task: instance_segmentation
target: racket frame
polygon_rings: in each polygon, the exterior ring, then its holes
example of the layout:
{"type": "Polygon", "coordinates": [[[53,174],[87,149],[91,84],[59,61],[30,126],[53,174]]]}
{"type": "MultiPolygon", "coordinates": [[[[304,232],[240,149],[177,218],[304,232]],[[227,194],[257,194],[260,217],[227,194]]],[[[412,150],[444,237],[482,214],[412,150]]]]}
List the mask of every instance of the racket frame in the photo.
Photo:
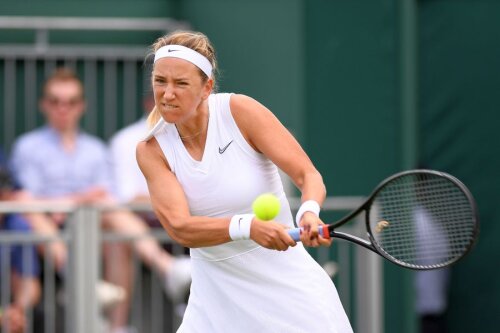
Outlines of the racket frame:
{"type": "Polygon", "coordinates": [[[320,227],[320,232],[323,237],[328,238],[338,238],[353,242],[384,257],[386,259],[400,266],[416,270],[426,270],[439,268],[448,266],[453,264],[467,254],[474,246],[477,241],[479,233],[479,217],[476,203],[471,193],[465,185],[458,179],[444,172],[434,170],[422,169],[414,169],[397,173],[385,179],[375,188],[362,205],[336,222],[320,227]],[[374,200],[379,192],[389,183],[398,178],[409,175],[410,174],[430,174],[446,178],[452,182],[463,192],[470,204],[474,219],[474,226],[472,240],[464,252],[460,255],[447,262],[439,264],[422,267],[421,265],[415,265],[403,262],[388,254],[378,243],[373,235],[370,225],[370,211],[374,200]],[[334,231],[339,227],[352,220],[363,211],[365,212],[365,225],[369,241],[347,233],[334,231]]]}

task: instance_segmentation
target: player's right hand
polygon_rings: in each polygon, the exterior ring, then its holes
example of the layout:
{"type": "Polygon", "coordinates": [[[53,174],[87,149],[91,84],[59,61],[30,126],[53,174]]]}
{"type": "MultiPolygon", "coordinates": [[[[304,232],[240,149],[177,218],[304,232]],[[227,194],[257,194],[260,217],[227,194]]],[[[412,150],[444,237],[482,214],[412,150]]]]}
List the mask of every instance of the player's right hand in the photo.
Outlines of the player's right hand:
{"type": "Polygon", "coordinates": [[[318,232],[318,227],[324,224],[319,217],[312,213],[306,212],[303,216],[299,224],[303,229],[303,231],[300,238],[304,246],[312,247],[325,246],[331,246],[333,239],[329,239],[321,237],[318,232]]]}
{"type": "Polygon", "coordinates": [[[291,237],[286,230],[287,230],[285,226],[272,220],[270,221],[261,221],[255,218],[254,218],[251,225],[250,234],[250,238],[256,242],[260,245],[266,248],[281,251],[286,251],[290,246],[294,246],[297,244],[291,237]]]}

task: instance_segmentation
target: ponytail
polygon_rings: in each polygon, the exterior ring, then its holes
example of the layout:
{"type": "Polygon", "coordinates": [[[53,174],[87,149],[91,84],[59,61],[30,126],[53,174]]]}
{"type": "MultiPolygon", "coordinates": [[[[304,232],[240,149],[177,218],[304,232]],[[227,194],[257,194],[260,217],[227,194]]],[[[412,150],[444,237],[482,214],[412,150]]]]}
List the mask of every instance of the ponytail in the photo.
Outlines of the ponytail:
{"type": "Polygon", "coordinates": [[[158,111],[156,106],[154,106],[152,110],[148,116],[147,121],[148,126],[150,129],[154,127],[158,122],[160,120],[161,116],[160,112],[158,111]]]}

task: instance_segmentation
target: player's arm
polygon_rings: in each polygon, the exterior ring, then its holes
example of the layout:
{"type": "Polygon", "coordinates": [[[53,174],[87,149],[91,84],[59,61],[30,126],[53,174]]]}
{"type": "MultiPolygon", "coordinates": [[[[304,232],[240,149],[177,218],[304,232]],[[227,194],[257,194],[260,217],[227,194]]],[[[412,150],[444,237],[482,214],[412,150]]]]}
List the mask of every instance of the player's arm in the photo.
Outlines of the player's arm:
{"type": "MultiPolygon", "coordinates": [[[[326,196],[326,189],[322,177],[298,142],[273,114],[270,110],[252,98],[242,95],[232,95],[230,103],[232,114],[241,132],[250,145],[257,151],[264,154],[289,176],[302,193],[302,201],[313,200],[322,205],[326,196]]],[[[329,245],[331,241],[318,237],[318,224],[322,223],[314,214],[307,212],[303,216],[301,223],[306,231],[302,240],[306,245],[314,246],[321,245],[329,245]]]]}
{"type": "MultiPolygon", "coordinates": [[[[140,142],[137,147],[137,160],[140,168],[144,175],[147,182],[151,198],[152,205],[158,218],[172,239],[186,247],[194,248],[217,245],[230,241],[229,230],[230,217],[224,218],[215,218],[200,216],[192,216],[189,211],[188,203],[183,190],[175,175],[171,172],[167,162],[156,140],[154,138],[146,142],[140,142]]],[[[289,246],[279,237],[273,238],[269,236],[274,231],[260,234],[267,239],[253,239],[266,248],[276,249],[285,249],[289,246]]],[[[269,223],[268,229],[275,229],[274,233],[279,233],[279,225],[269,223]]]]}
{"type": "Polygon", "coordinates": [[[136,155],[138,164],[147,182],[151,198],[152,205],[156,215],[172,239],[186,247],[196,247],[216,245],[230,241],[228,230],[229,218],[208,218],[192,216],[189,211],[187,200],[181,186],[172,172],[171,172],[167,162],[155,138],[153,138],[146,142],[140,142],[137,146],[136,155]]]}

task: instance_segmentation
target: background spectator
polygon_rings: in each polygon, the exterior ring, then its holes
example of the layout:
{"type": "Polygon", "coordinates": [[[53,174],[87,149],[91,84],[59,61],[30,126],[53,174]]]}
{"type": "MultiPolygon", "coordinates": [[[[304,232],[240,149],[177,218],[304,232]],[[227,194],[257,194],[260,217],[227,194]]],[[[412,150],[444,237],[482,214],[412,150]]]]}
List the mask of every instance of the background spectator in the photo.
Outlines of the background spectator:
{"type": "MultiPolygon", "coordinates": [[[[14,245],[12,246],[0,246],[0,276],[5,276],[4,267],[10,267],[10,280],[7,299],[9,303],[5,304],[0,303],[0,331],[2,331],[2,327],[8,327],[7,332],[11,333],[24,332],[28,324],[25,312],[29,309],[33,309],[39,302],[41,294],[41,287],[39,277],[40,269],[34,246],[30,245],[14,245]],[[2,261],[4,251],[8,252],[7,258],[8,264],[2,261]]],[[[26,233],[32,232],[29,225],[22,215],[18,214],[8,214],[4,215],[0,214],[0,234],[5,232],[26,233]]],[[[10,174],[5,164],[3,153],[0,149],[0,201],[10,201],[15,200],[15,186],[10,174]]],[[[43,327],[43,318],[38,308],[34,312],[35,318],[34,322],[36,332],[40,332],[43,327]]],[[[4,299],[2,294],[3,289],[0,285],[0,302],[4,299]]]]}

